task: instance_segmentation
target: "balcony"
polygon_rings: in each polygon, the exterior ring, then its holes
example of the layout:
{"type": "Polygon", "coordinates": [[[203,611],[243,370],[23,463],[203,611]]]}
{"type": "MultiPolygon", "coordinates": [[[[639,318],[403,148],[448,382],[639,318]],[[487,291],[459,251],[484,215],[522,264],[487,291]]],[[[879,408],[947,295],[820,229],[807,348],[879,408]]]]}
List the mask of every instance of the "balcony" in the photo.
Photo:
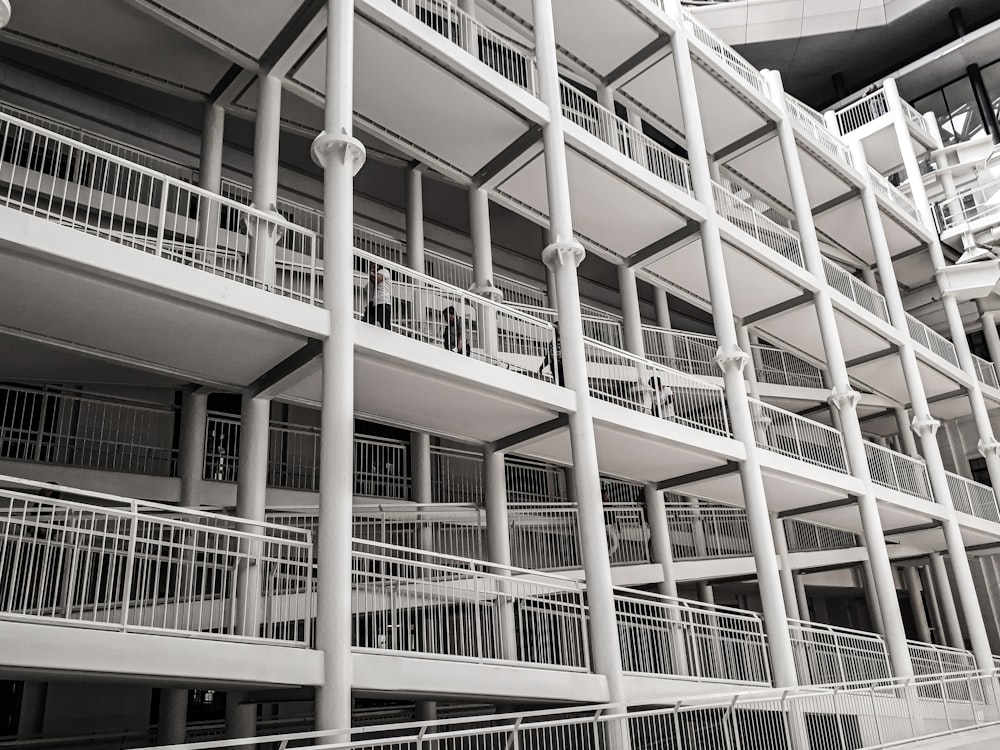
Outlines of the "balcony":
{"type": "Polygon", "coordinates": [[[892,672],[884,639],[875,634],[817,623],[790,619],[788,624],[800,685],[840,685],[864,682],[870,683],[891,678],[892,672]]]}
{"type": "Polygon", "coordinates": [[[688,10],[684,9],[683,13],[685,26],[698,42],[711,52],[714,60],[720,63],[735,75],[761,99],[768,99],[768,89],[766,81],[761,73],[752,65],[728,45],[723,42],[688,10]]]}
{"type": "Polygon", "coordinates": [[[644,348],[648,359],[663,366],[700,377],[721,377],[721,372],[714,359],[719,349],[717,339],[713,336],[644,325],[642,329],[644,348]]]}
{"type": "Polygon", "coordinates": [[[755,373],[759,382],[787,386],[820,389],[824,388],[822,371],[809,363],[781,349],[759,345],[751,345],[751,352],[755,366],[755,373]]]}
{"type": "Polygon", "coordinates": [[[955,367],[960,368],[957,352],[953,343],[908,313],[906,316],[909,333],[912,340],[931,352],[944,359],[955,367]]]}
{"type": "Polygon", "coordinates": [[[842,436],[838,430],[793,413],[750,398],[750,410],[755,423],[758,447],[844,474],[848,473],[847,459],[842,436]]]}
{"type": "Polygon", "coordinates": [[[999,388],[997,372],[994,363],[986,360],[974,354],[971,354],[976,373],[977,380],[983,384],[995,388],[999,388]]]}
{"type": "Polygon", "coordinates": [[[954,238],[964,231],[981,232],[989,230],[1000,221],[1000,180],[995,180],[962,192],[954,198],[944,200],[937,204],[937,214],[941,230],[942,239],[946,240],[954,238]]]}
{"type": "Polygon", "coordinates": [[[793,126],[800,131],[804,133],[824,151],[835,163],[844,167],[854,168],[853,160],[849,147],[830,131],[822,114],[817,112],[791,96],[786,94],[786,102],[793,126]]]}
{"type": "MultiPolygon", "coordinates": [[[[584,335],[612,347],[619,348],[623,347],[622,318],[589,306],[581,304],[581,317],[584,335]]],[[[554,324],[558,322],[558,314],[556,310],[549,308],[524,305],[511,305],[526,314],[554,324]]]]}
{"type": "Polygon", "coordinates": [[[835,112],[839,133],[845,136],[889,114],[889,107],[884,89],[880,88],[874,92],[866,95],[857,101],[835,112]]]}
{"type": "Polygon", "coordinates": [[[717,213],[735,227],[742,230],[761,243],[801,268],[805,268],[800,239],[792,232],[779,224],[745,200],[737,196],[738,187],[731,183],[728,188],[713,181],[712,187],[717,213]]]}
{"type": "Polygon", "coordinates": [[[986,520],[996,523],[1000,523],[1000,511],[995,493],[992,487],[978,483],[960,476],[951,472],[946,472],[946,476],[949,490],[955,510],[986,520]]]}
{"type": "Polygon", "coordinates": [[[889,317],[885,298],[879,293],[827,258],[823,258],[823,266],[828,284],[834,289],[871,314],[889,324],[889,317]]]}
{"type": "Polygon", "coordinates": [[[882,199],[894,206],[908,216],[913,222],[922,227],[923,221],[912,199],[890,183],[885,177],[869,165],[868,169],[871,185],[882,199]]]}
{"type": "Polygon", "coordinates": [[[865,441],[865,450],[872,480],[877,485],[898,491],[934,503],[930,482],[924,462],[870,442],[865,441]]]}

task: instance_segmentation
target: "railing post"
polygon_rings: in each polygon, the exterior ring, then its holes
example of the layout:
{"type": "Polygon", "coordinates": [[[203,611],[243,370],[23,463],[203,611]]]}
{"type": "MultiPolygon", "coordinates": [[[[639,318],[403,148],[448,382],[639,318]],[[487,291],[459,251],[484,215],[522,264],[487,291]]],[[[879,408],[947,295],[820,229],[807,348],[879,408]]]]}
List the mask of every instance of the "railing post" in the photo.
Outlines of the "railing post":
{"type": "Polygon", "coordinates": [[[164,248],[164,242],[167,208],[168,195],[170,190],[170,184],[165,180],[158,180],[161,187],[158,211],[156,242],[156,257],[162,257],[164,248]]]}
{"type": "Polygon", "coordinates": [[[130,601],[133,587],[132,580],[135,568],[135,563],[139,516],[137,504],[133,499],[131,503],[131,515],[129,521],[129,537],[125,571],[124,575],[122,601],[122,615],[121,630],[126,633],[128,629],[128,619],[130,611],[130,601]]]}

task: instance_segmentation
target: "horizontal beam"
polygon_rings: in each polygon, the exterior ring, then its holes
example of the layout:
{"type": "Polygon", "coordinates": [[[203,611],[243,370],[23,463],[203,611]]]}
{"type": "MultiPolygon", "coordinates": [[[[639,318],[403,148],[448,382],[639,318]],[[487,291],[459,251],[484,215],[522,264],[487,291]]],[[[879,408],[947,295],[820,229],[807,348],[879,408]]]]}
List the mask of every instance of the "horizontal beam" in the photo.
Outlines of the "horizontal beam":
{"type": "Polygon", "coordinates": [[[713,154],[713,160],[719,162],[741,153],[752,149],[768,138],[775,130],[775,123],[769,120],[766,124],[721,149],[713,154]]]}
{"type": "Polygon", "coordinates": [[[893,355],[897,353],[899,349],[897,345],[891,345],[886,349],[877,351],[854,359],[846,362],[845,364],[848,369],[861,365],[873,362],[893,355]]]}
{"type": "Polygon", "coordinates": [[[813,299],[813,292],[807,291],[801,295],[748,315],[743,318],[743,325],[747,326],[752,325],[777,315],[806,305],[811,303],[813,299]]]}
{"type": "Polygon", "coordinates": [[[533,149],[540,153],[541,149],[542,128],[535,123],[524,133],[507,146],[496,156],[473,175],[472,181],[477,187],[486,188],[494,187],[507,176],[507,172],[521,160],[533,149]]]}
{"type": "Polygon", "coordinates": [[[610,71],[602,80],[603,85],[614,88],[618,86],[624,78],[658,53],[670,46],[670,38],[664,33],[610,71]]]}
{"type": "Polygon", "coordinates": [[[739,466],[738,462],[732,461],[727,461],[725,465],[710,468],[680,476],[667,479],[656,484],[656,490],[669,490],[673,488],[706,480],[733,473],[739,470],[739,466]]]}
{"type": "Polygon", "coordinates": [[[568,427],[569,421],[568,415],[562,414],[556,418],[499,439],[489,444],[489,448],[494,451],[505,451],[558,430],[568,427]]]}
{"type": "Polygon", "coordinates": [[[855,496],[849,496],[845,498],[798,508],[781,511],[777,514],[779,519],[792,518],[826,510],[834,509],[855,504],[859,499],[855,496]]]}
{"type": "Polygon", "coordinates": [[[826,212],[844,204],[861,194],[860,189],[855,187],[850,190],[814,208],[812,212],[814,216],[818,216],[826,212]]]}
{"type": "Polygon", "coordinates": [[[931,521],[931,522],[893,529],[884,531],[884,535],[896,535],[921,532],[935,529],[941,526],[941,520],[931,521]]]}
{"type": "Polygon", "coordinates": [[[700,229],[699,223],[689,219],[684,227],[652,243],[625,258],[625,265],[631,268],[648,263],[670,248],[697,233],[700,229]]]}
{"type": "Polygon", "coordinates": [[[251,397],[259,397],[273,395],[296,374],[322,354],[323,344],[319,339],[309,339],[304,346],[274,366],[248,386],[247,395],[251,397]]]}

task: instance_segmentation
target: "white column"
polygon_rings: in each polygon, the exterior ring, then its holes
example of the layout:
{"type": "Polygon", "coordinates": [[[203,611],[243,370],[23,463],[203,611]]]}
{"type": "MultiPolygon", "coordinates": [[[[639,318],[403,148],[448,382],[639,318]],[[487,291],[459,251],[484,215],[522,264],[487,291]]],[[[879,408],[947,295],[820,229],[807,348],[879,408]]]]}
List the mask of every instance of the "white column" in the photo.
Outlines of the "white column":
{"type": "Polygon", "coordinates": [[[666,290],[658,286],[654,286],[654,301],[657,324],[661,328],[672,329],[672,321],[669,300],[666,290]]]}
{"type": "Polygon", "coordinates": [[[668,5],[678,30],[673,39],[674,63],[695,197],[706,207],[706,219],[701,224],[702,249],[719,348],[716,360],[722,370],[728,408],[734,437],[745,445],[746,458],[739,466],[751,540],[756,566],[775,687],[797,686],[796,668],[789,633],[767,502],[757,450],[755,430],[742,373],[749,357],[738,344],[718,216],[716,212],[709,162],[686,27],[682,17],[680,2],[668,5]]]}
{"type": "Polygon", "coordinates": [[[807,591],[805,587],[805,573],[799,572],[794,574],[793,580],[795,589],[795,596],[799,613],[799,619],[809,622],[811,617],[809,608],[807,591]]]}
{"type": "Polygon", "coordinates": [[[199,168],[199,186],[206,190],[216,193],[220,192],[224,141],[225,111],[223,107],[215,103],[208,103],[205,107],[200,153],[199,168]]]}
{"type": "MultiPolygon", "coordinates": [[[[502,291],[495,287],[493,281],[493,253],[489,207],[488,190],[471,186],[469,192],[470,223],[473,252],[473,292],[495,302],[502,301],[502,291]]],[[[488,357],[496,357],[498,352],[498,334],[496,310],[490,306],[480,305],[478,343],[488,357]]],[[[463,317],[462,322],[464,333],[462,338],[469,335],[468,324],[463,317]]],[[[464,315],[464,311],[459,311],[459,315],[464,315]]]]}
{"type": "Polygon", "coordinates": [[[406,204],[406,261],[409,268],[421,273],[425,273],[425,260],[424,256],[425,244],[424,226],[422,166],[418,164],[409,166],[405,170],[406,180],[405,184],[406,204]]]}
{"type": "Polygon", "coordinates": [[[930,571],[933,578],[948,645],[957,648],[964,648],[964,638],[945,562],[940,553],[931,553],[929,557],[930,571]]]}
{"type": "Polygon", "coordinates": [[[663,492],[656,489],[655,485],[648,484],[644,485],[644,498],[645,510],[650,533],[650,545],[653,561],[661,565],[663,572],[663,581],[658,587],[660,593],[666,596],[677,598],[677,586],[668,521],[663,492]]]}
{"type": "Polygon", "coordinates": [[[1000,335],[997,328],[997,311],[981,311],[981,315],[984,337],[986,341],[990,356],[992,363],[1000,363],[1000,335]]]}
{"type": "Polygon", "coordinates": [[[858,499],[858,506],[882,616],[887,644],[894,672],[897,677],[910,677],[912,672],[905,632],[893,581],[891,568],[865,450],[857,408],[860,395],[851,387],[824,267],[792,123],[790,119],[780,73],[768,70],[767,77],[772,99],[782,115],[777,125],[779,139],[806,266],[822,283],[813,297],[833,388],[829,399],[839,410],[845,446],[853,475],[862,480],[864,488],[858,499]]]}
{"type": "Polygon", "coordinates": [[[167,688],[161,688],[159,699],[159,715],[157,727],[157,745],[164,746],[180,744],[184,743],[186,738],[186,729],[188,698],[188,693],[187,689],[167,688]]]}
{"type": "MultiPolygon", "coordinates": [[[[505,458],[507,454],[484,447],[482,468],[485,499],[487,555],[491,562],[504,566],[511,566],[510,527],[508,514],[505,458]]],[[[505,599],[499,603],[499,618],[501,630],[501,652],[504,658],[515,659],[517,652],[517,638],[515,612],[510,601],[505,599]]],[[[494,572],[509,574],[506,569],[499,569],[494,572]]]]}
{"type": "Polygon", "coordinates": [[[597,453],[587,375],[578,282],[576,269],[586,253],[573,235],[568,175],[562,122],[555,34],[551,0],[532,0],[540,99],[549,109],[549,122],[543,126],[544,155],[550,220],[548,244],[543,253],[543,260],[555,279],[566,385],[576,392],[577,409],[569,415],[569,430],[575,469],[573,473],[580,521],[581,542],[591,616],[590,627],[595,669],[607,679],[610,702],[624,703],[625,694],[609,557],[602,504],[597,453]]]}
{"type": "Polygon", "coordinates": [[[894,409],[897,425],[898,434],[905,453],[911,457],[920,458],[920,454],[911,427],[911,422],[907,410],[901,406],[896,406],[894,409]]]}
{"type": "MultiPolygon", "coordinates": [[[[258,98],[255,124],[253,190],[253,206],[261,211],[277,215],[276,207],[277,201],[279,149],[281,118],[281,78],[269,75],[260,75],[258,79],[258,98]]],[[[247,273],[266,288],[272,288],[275,282],[276,266],[276,246],[279,228],[275,225],[263,223],[251,223],[247,231],[253,235],[252,253],[247,262],[247,273]]]]}
{"type": "Polygon", "coordinates": [[[925,602],[927,607],[934,643],[941,645],[947,645],[947,637],[938,597],[930,567],[926,566],[920,577],[925,596],[925,602]]]}
{"type": "Polygon", "coordinates": [[[420,504],[429,504],[435,501],[432,496],[431,443],[431,439],[428,433],[414,431],[410,433],[411,493],[410,499],[414,502],[420,504]]]}
{"type": "Polygon", "coordinates": [[[917,640],[926,643],[932,643],[923,596],[922,588],[917,569],[914,565],[903,566],[903,576],[909,599],[916,632],[917,640]]]}
{"type": "Polygon", "coordinates": [[[351,579],[345,572],[351,570],[354,402],[353,237],[353,176],[364,163],[365,147],[352,136],[353,110],[354,4],[348,0],[328,0],[327,60],[324,130],[313,143],[313,158],[324,170],[324,215],[325,265],[324,304],[330,318],[330,334],[323,347],[320,477],[320,522],[316,537],[318,589],[316,607],[316,646],[323,654],[324,685],[315,688],[316,730],[350,729],[351,721],[352,654],[351,649],[351,579]]]}
{"type": "Polygon", "coordinates": [[[756,372],[756,366],[752,354],[752,343],[749,331],[746,326],[738,323],[736,328],[738,343],[742,350],[751,355],[748,361],[745,369],[746,381],[746,385],[749,395],[755,399],[760,399],[759,384],[756,372]]]}
{"type": "Polygon", "coordinates": [[[862,279],[868,286],[877,291],[879,291],[879,287],[877,278],[875,272],[871,267],[866,266],[861,268],[862,275],[862,279]]]}
{"type": "Polygon", "coordinates": [[[966,452],[964,441],[961,434],[961,428],[956,420],[951,420],[944,423],[946,438],[946,442],[948,446],[956,473],[966,478],[971,479],[971,470],[966,452]]]}
{"type": "Polygon", "coordinates": [[[702,580],[696,582],[698,600],[707,605],[714,605],[715,603],[714,591],[710,582],[706,580],[702,580]]]}
{"type": "MultiPolygon", "coordinates": [[[[876,633],[884,637],[885,633],[885,627],[883,623],[882,614],[878,601],[878,592],[875,583],[870,562],[867,560],[863,560],[860,566],[861,575],[866,602],[868,607],[872,626],[876,633]]],[[[895,597],[895,588],[893,594],[895,597]]]]}
{"type": "Polygon", "coordinates": [[[43,732],[48,688],[48,683],[41,681],[24,681],[22,689],[20,712],[18,719],[17,738],[21,740],[37,739],[43,732]]]}
{"type": "Polygon", "coordinates": [[[617,265],[619,288],[623,318],[623,330],[624,348],[631,353],[639,357],[645,357],[642,329],[641,314],[636,277],[634,269],[624,264],[617,265]]]}
{"type": "Polygon", "coordinates": [[[771,514],[772,533],[775,544],[775,551],[781,566],[779,570],[784,602],[788,618],[797,620],[808,619],[801,614],[797,596],[797,592],[794,572],[791,567],[790,559],[782,520],[775,514],[771,514]]]}
{"type": "Polygon", "coordinates": [[[458,0],[458,8],[474,19],[476,18],[477,9],[476,6],[476,0],[458,0]]]}
{"type": "Polygon", "coordinates": [[[178,471],[181,489],[180,504],[186,507],[194,507],[200,505],[198,491],[203,479],[206,447],[206,433],[208,393],[197,389],[184,392],[181,409],[178,461],[178,471]]]}

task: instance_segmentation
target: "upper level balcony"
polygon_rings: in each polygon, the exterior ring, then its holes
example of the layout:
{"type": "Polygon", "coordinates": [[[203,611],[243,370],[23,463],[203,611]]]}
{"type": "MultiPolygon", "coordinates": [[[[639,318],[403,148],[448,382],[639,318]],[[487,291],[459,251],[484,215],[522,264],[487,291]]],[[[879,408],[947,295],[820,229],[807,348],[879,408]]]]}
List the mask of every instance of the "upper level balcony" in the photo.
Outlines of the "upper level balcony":
{"type": "Polygon", "coordinates": [[[937,204],[936,210],[942,241],[953,241],[965,233],[991,239],[995,234],[994,229],[1000,222],[1000,180],[994,180],[961,192],[956,197],[944,200],[937,204]]]}

